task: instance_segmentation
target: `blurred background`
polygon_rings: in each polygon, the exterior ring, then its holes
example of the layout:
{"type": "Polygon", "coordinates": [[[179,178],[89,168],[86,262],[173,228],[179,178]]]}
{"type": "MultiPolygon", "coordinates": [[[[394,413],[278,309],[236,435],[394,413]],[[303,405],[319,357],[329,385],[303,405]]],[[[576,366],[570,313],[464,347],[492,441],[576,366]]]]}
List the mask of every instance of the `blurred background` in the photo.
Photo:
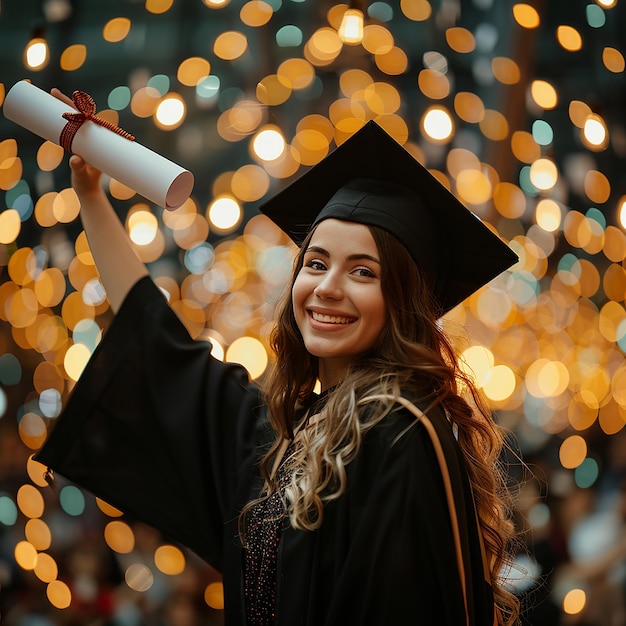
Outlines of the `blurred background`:
{"type": "MultiPolygon", "coordinates": [[[[370,119],[377,121],[513,247],[521,261],[449,314],[444,321],[467,365],[510,437],[509,470],[519,509],[520,550],[517,568],[503,574],[524,602],[526,625],[625,625],[626,330],[626,153],[625,6],[623,0],[533,0],[528,3],[490,0],[361,0],[343,4],[319,0],[4,0],[0,2],[0,105],[14,83],[27,79],[43,90],[84,91],[93,96],[100,116],[137,136],[137,141],[191,171],[196,178],[192,197],[174,212],[162,209],[106,175],[103,182],[141,257],[194,338],[211,339],[222,359],[243,363],[253,378],[261,379],[271,359],[266,339],[276,301],[290,268],[294,248],[258,211],[258,204],[322,158],[370,119]]],[[[0,116],[0,619],[6,624],[28,626],[79,624],[180,626],[223,623],[220,575],[189,552],[59,477],[54,491],[44,481],[45,469],[32,459],[112,317],[80,223],[64,150],[0,116]]]]}

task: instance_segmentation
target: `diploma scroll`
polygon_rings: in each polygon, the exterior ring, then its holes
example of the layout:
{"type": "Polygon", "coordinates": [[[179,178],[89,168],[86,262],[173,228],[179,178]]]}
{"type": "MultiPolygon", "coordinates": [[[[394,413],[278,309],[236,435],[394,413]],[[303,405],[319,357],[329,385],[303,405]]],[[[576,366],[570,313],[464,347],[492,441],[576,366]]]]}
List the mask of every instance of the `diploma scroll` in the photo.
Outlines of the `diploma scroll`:
{"type": "MultiPolygon", "coordinates": [[[[72,152],[82,157],[85,161],[151,201],[167,209],[172,210],[182,205],[190,196],[194,181],[193,175],[187,170],[136,142],[128,139],[90,120],[85,120],[75,134],[72,141],[72,152]]],[[[64,113],[77,113],[73,108],[27,81],[19,81],[7,93],[3,107],[5,117],[41,137],[60,146],[60,136],[69,121],[62,117],[64,113]]]]}

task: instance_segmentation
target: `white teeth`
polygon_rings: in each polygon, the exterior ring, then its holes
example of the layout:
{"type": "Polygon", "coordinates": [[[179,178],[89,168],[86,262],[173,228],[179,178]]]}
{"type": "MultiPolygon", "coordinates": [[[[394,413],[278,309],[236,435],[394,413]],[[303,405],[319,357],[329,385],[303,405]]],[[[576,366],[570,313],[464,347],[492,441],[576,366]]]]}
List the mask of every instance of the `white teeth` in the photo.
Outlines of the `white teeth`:
{"type": "Polygon", "coordinates": [[[339,316],[323,315],[312,311],[311,313],[314,320],[326,323],[341,324],[348,324],[353,322],[354,318],[343,317],[339,316]]]}

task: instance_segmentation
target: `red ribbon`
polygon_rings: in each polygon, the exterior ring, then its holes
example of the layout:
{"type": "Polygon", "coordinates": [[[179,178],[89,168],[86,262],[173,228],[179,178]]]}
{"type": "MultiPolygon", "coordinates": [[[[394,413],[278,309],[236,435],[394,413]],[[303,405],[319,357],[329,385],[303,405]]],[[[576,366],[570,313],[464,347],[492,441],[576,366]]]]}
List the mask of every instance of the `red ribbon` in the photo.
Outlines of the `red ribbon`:
{"type": "Polygon", "coordinates": [[[71,147],[75,134],[85,121],[89,120],[114,132],[131,141],[135,140],[134,136],[113,124],[95,115],[96,105],[92,97],[83,91],[74,91],[72,95],[72,100],[78,111],[77,113],[63,113],[62,117],[69,121],[62,130],[60,136],[59,143],[67,152],[72,152],[71,147]]]}

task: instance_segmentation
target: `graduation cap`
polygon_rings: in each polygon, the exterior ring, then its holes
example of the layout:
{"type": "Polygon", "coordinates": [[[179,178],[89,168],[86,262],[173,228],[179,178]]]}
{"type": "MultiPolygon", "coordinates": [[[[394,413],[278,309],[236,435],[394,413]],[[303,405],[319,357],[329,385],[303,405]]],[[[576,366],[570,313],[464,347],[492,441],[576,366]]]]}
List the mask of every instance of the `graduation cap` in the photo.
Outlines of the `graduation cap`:
{"type": "Polygon", "coordinates": [[[418,266],[430,278],[435,296],[441,307],[441,314],[447,312],[496,276],[518,261],[517,255],[469,210],[402,146],[373,121],[369,122],[321,161],[261,206],[260,210],[276,223],[299,246],[311,228],[324,219],[333,218],[379,227],[388,231],[403,243],[418,266]]]}

